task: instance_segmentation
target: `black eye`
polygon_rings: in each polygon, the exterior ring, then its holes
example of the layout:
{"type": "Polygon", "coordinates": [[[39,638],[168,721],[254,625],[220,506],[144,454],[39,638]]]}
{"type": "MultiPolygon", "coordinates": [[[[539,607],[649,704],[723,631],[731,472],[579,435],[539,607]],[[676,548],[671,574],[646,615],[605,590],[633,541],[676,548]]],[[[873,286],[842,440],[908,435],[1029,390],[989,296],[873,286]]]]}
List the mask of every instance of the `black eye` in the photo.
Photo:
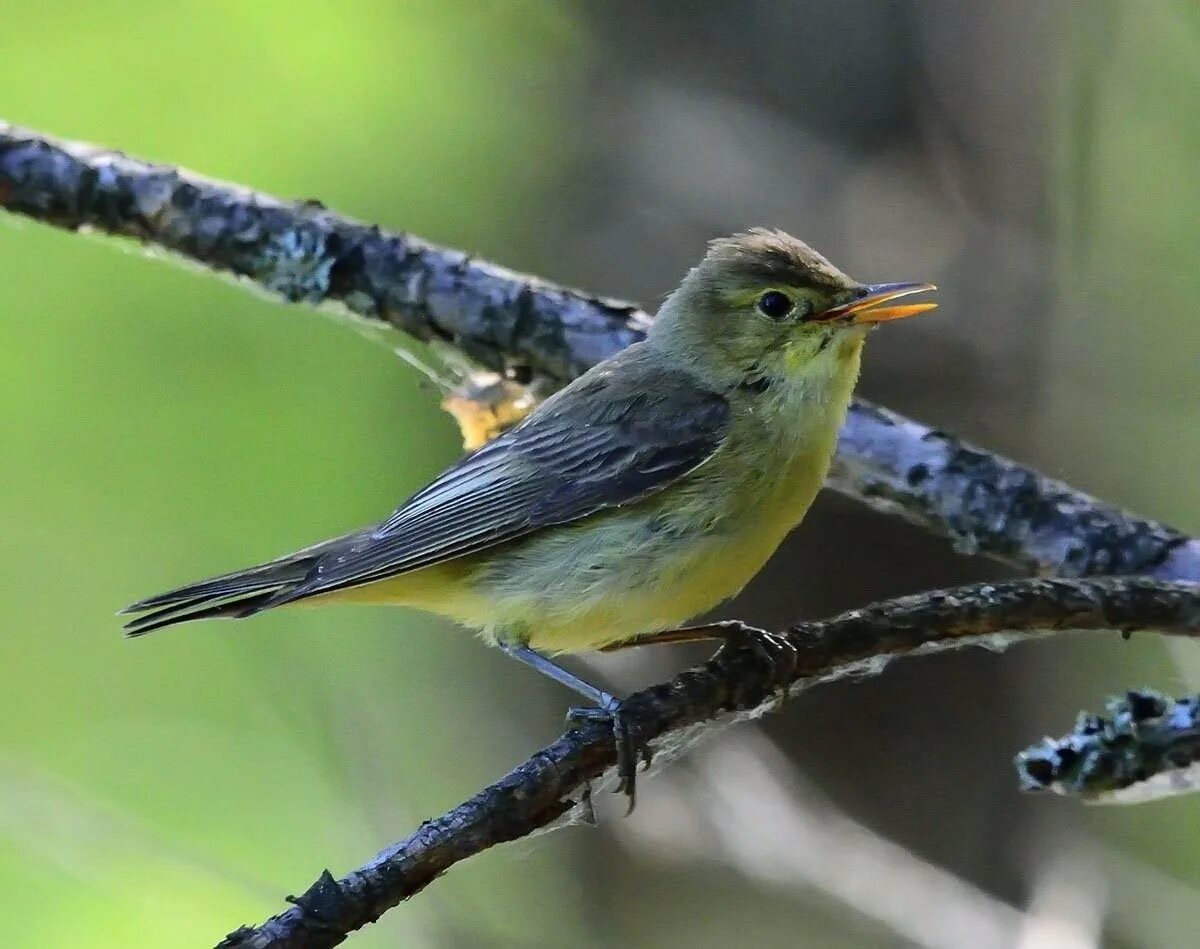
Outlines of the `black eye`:
{"type": "Polygon", "coordinates": [[[757,307],[761,313],[772,319],[780,319],[788,315],[794,309],[794,302],[787,294],[772,290],[761,295],[757,302],[757,307]]]}

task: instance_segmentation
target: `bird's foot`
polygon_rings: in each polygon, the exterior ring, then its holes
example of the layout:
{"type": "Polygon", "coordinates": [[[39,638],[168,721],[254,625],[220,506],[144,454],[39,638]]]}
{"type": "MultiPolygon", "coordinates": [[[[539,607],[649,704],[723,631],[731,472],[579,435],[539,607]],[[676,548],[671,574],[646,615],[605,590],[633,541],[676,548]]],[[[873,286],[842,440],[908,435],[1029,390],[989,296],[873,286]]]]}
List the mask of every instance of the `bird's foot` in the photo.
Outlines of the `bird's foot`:
{"type": "Polygon", "coordinates": [[[636,726],[632,724],[624,713],[622,703],[614,697],[608,695],[604,703],[596,706],[574,707],[568,710],[567,720],[572,723],[601,722],[611,724],[617,755],[618,793],[625,793],[628,802],[627,817],[634,810],[636,799],[636,775],[639,758],[648,767],[653,756],[648,746],[640,741],[636,726]]]}
{"type": "Polygon", "coordinates": [[[771,690],[779,692],[781,701],[786,699],[798,665],[799,655],[797,648],[786,635],[774,633],[736,621],[729,621],[712,624],[713,633],[724,641],[714,658],[729,650],[733,652],[747,650],[769,665],[771,670],[770,684],[771,690]]]}

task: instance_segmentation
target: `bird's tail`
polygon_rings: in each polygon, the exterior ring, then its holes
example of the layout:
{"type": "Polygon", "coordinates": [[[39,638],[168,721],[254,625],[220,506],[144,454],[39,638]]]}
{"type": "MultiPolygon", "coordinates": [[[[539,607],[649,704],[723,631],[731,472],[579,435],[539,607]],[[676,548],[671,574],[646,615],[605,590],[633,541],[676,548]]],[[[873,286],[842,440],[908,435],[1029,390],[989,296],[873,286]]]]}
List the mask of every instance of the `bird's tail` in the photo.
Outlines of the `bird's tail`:
{"type": "Polygon", "coordinates": [[[123,627],[128,636],[139,636],[157,629],[194,620],[222,617],[243,618],[270,607],[277,594],[286,594],[310,578],[317,561],[328,552],[352,542],[358,535],[334,539],[263,564],[180,587],[139,601],[121,610],[122,614],[142,613],[123,627]]]}

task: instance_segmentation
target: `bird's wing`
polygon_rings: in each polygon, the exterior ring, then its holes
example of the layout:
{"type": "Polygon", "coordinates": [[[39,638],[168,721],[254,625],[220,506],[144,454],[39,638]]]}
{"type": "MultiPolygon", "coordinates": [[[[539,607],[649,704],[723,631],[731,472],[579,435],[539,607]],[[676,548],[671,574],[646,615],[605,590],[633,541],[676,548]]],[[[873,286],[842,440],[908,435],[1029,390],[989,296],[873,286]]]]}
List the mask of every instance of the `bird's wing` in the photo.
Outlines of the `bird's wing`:
{"type": "Polygon", "coordinates": [[[728,428],[730,410],[723,396],[705,389],[687,373],[671,370],[648,372],[617,357],[556,394],[524,422],[464,459],[411,498],[380,526],[348,547],[320,558],[305,581],[269,605],[365,583],[468,555],[552,525],[569,522],[606,509],[636,502],[667,486],[708,460],[724,441],[728,428]]]}

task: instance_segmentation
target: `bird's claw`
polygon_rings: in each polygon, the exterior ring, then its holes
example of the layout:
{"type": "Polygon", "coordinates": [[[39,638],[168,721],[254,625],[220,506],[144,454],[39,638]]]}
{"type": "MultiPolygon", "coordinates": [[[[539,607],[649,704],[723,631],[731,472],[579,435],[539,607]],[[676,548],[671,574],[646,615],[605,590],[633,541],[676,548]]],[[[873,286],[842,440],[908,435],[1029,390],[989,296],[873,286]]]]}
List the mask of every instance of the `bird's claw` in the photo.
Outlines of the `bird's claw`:
{"type": "Polygon", "coordinates": [[[761,660],[768,664],[771,670],[770,685],[772,691],[779,691],[781,701],[786,699],[799,663],[799,652],[787,635],[774,633],[735,621],[713,624],[724,641],[717,654],[718,657],[727,650],[734,652],[744,650],[752,652],[761,660]]]}
{"type": "Polygon", "coordinates": [[[628,802],[627,816],[633,812],[636,801],[636,774],[639,757],[648,768],[652,758],[652,753],[648,746],[640,742],[636,727],[625,716],[621,703],[614,698],[602,706],[574,707],[568,710],[567,719],[571,723],[602,722],[611,724],[617,756],[618,785],[615,791],[625,794],[628,802]]]}

